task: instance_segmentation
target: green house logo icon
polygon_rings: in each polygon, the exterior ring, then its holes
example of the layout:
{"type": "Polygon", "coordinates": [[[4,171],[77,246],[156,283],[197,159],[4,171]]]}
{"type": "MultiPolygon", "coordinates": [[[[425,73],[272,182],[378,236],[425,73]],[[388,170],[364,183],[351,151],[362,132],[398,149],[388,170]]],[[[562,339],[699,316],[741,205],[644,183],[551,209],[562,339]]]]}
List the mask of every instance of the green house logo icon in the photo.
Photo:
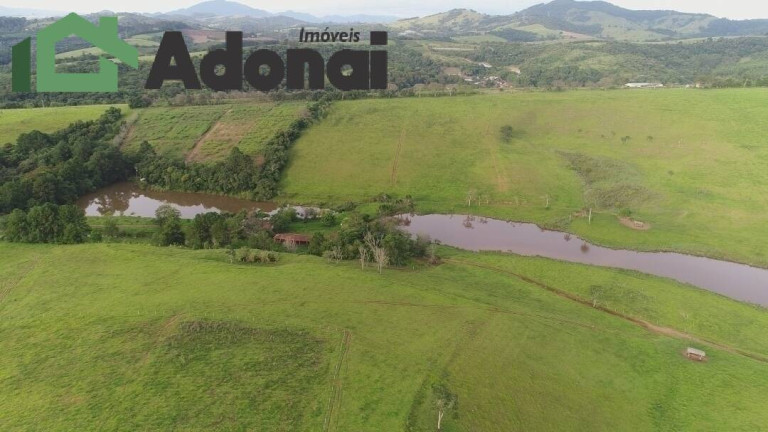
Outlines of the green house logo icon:
{"type": "MultiPolygon", "coordinates": [[[[41,92],[116,92],[118,87],[118,65],[103,56],[99,60],[99,71],[95,73],[57,73],[55,69],[55,46],[58,41],[73,35],[78,36],[129,66],[134,68],[138,68],[138,53],[137,49],[119,38],[118,31],[117,17],[101,17],[97,26],[76,14],[72,13],[37,32],[36,45],[36,91],[41,92]]],[[[27,38],[12,48],[12,90],[18,92],[31,92],[31,38],[27,38]]]]}

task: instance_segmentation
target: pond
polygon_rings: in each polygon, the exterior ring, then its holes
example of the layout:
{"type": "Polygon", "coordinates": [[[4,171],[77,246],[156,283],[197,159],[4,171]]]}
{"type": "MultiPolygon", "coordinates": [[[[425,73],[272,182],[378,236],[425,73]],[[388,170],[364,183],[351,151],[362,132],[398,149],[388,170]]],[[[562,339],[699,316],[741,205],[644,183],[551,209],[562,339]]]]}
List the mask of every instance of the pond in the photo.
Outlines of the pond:
{"type": "Polygon", "coordinates": [[[696,286],[738,300],[768,306],[768,270],[730,262],[676,253],[660,253],[612,249],[593,245],[575,236],[560,232],[544,230],[534,224],[514,223],[479,217],[440,215],[404,216],[402,228],[412,234],[424,234],[446,245],[474,251],[500,251],[529,256],[537,256],[585,264],[631,270],[669,278],[696,286]]]}
{"type": "Polygon", "coordinates": [[[170,204],[181,212],[181,218],[192,219],[195,215],[208,212],[225,212],[236,213],[243,209],[248,210],[260,209],[265,212],[272,212],[278,208],[277,204],[272,202],[259,202],[223,196],[201,193],[143,190],[134,183],[128,182],[122,182],[107,187],[82,197],[77,201],[77,205],[85,210],[87,216],[101,216],[109,214],[129,216],[154,217],[156,208],[163,204],[170,204]]]}

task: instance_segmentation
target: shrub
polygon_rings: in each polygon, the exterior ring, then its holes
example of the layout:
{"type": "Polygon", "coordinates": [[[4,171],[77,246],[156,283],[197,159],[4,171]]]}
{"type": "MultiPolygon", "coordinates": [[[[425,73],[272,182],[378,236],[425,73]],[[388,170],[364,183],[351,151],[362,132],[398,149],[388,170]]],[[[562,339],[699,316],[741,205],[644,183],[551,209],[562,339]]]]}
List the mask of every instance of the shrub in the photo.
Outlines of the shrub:
{"type": "Polygon", "coordinates": [[[332,227],[336,225],[336,216],[333,212],[329,211],[326,211],[321,215],[320,220],[322,225],[326,227],[332,227]]]}

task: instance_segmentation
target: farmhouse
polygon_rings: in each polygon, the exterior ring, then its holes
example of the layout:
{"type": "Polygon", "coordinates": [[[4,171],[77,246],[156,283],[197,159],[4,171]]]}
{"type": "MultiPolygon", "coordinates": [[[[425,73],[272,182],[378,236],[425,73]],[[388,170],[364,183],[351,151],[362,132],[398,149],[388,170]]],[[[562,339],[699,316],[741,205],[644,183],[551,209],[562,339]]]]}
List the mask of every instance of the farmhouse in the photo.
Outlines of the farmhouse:
{"type": "Polygon", "coordinates": [[[311,235],[298,234],[292,233],[283,233],[275,235],[274,240],[277,242],[284,243],[292,242],[297,245],[302,244],[309,244],[312,237],[311,235]]]}
{"type": "Polygon", "coordinates": [[[697,349],[689,347],[686,351],[686,357],[687,357],[692,360],[699,361],[706,361],[706,354],[704,351],[697,349]]]}

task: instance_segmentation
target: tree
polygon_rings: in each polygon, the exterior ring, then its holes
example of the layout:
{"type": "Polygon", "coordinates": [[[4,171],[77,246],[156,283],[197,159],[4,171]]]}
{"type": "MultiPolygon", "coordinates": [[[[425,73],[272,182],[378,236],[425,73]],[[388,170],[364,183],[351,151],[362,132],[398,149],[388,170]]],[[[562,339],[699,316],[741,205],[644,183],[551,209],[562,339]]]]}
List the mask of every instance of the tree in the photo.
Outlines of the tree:
{"type": "Polygon", "coordinates": [[[39,206],[35,206],[31,208],[27,214],[28,238],[27,242],[36,243],[45,243],[54,242],[57,238],[62,229],[58,215],[58,210],[56,205],[49,203],[39,206]]]}
{"type": "Polygon", "coordinates": [[[376,247],[372,252],[374,260],[377,264],[379,273],[382,273],[383,267],[386,267],[389,263],[389,256],[386,249],[382,247],[376,247]]]}
{"type": "Polygon", "coordinates": [[[6,217],[4,225],[4,235],[7,240],[13,242],[24,242],[28,241],[29,235],[29,229],[27,223],[27,215],[22,209],[15,209],[6,217]]]}
{"type": "Polygon", "coordinates": [[[70,244],[81,243],[86,240],[91,230],[86,220],[84,211],[75,205],[66,205],[58,207],[58,217],[61,230],[56,240],[58,243],[70,244]]]}
{"type": "Polygon", "coordinates": [[[446,412],[456,409],[458,404],[458,396],[450,391],[443,385],[438,385],[433,388],[435,403],[438,410],[437,430],[441,432],[441,426],[442,420],[446,412]]]}
{"type": "Polygon", "coordinates": [[[369,259],[369,252],[366,246],[362,244],[358,246],[359,258],[361,265],[361,269],[364,270],[369,259]]]}
{"type": "Polygon", "coordinates": [[[517,134],[516,130],[511,126],[509,125],[505,125],[500,128],[500,132],[501,140],[506,143],[509,143],[517,134]]]}
{"type": "Polygon", "coordinates": [[[279,210],[270,218],[270,222],[272,226],[274,232],[279,233],[285,232],[289,230],[291,225],[297,218],[297,214],[295,209],[291,207],[287,207],[279,210]]]}
{"type": "Polygon", "coordinates": [[[179,245],[183,245],[185,238],[184,234],[181,228],[181,224],[180,211],[172,206],[167,204],[160,205],[155,213],[155,222],[158,227],[155,237],[155,241],[159,246],[179,245]]]}
{"type": "Polygon", "coordinates": [[[325,244],[326,239],[324,233],[315,233],[311,239],[308,246],[308,253],[313,255],[322,256],[325,244]]]}

